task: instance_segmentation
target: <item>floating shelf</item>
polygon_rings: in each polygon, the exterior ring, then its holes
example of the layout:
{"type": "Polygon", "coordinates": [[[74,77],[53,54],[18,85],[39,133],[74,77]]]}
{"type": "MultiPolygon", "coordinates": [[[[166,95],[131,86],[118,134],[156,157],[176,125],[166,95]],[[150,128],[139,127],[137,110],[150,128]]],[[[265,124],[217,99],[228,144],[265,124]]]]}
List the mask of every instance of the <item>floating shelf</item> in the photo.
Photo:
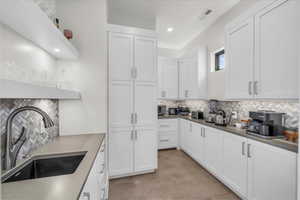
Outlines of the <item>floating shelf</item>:
{"type": "Polygon", "coordinates": [[[62,33],[53,23],[47,15],[41,10],[39,6],[32,1],[28,0],[2,0],[0,8],[0,22],[8,26],[21,35],[25,38],[31,41],[55,57],[61,59],[77,59],[79,54],[77,50],[65,37],[62,33]]]}
{"type": "Polygon", "coordinates": [[[26,83],[10,80],[0,79],[0,99],[79,99],[81,98],[81,94],[79,92],[51,87],[47,87],[26,83]]]}

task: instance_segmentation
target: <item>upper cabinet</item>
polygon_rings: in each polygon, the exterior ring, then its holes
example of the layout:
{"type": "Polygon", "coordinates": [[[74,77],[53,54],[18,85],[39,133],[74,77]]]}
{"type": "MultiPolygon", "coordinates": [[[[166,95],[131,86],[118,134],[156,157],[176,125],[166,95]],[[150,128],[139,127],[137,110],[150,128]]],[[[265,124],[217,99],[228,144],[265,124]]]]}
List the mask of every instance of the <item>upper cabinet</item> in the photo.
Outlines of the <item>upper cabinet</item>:
{"type": "Polygon", "coordinates": [[[179,60],[179,99],[207,99],[207,55],[207,49],[208,48],[204,47],[199,49],[198,50],[195,56],[188,58],[184,58],[179,60]]]}
{"type": "Polygon", "coordinates": [[[1,0],[0,15],[0,22],[8,26],[15,31],[21,35],[25,38],[31,41],[43,49],[56,58],[63,59],[77,59],[79,55],[77,50],[65,37],[60,30],[56,28],[56,27],[46,14],[41,10],[39,6],[32,1],[16,0],[1,0]]]}
{"type": "Polygon", "coordinates": [[[178,64],[177,59],[169,58],[159,57],[158,62],[158,93],[159,91],[158,96],[160,99],[178,99],[178,64]]]}
{"type": "Polygon", "coordinates": [[[237,23],[228,25],[226,32],[226,49],[227,54],[226,98],[231,99],[298,99],[298,78],[297,55],[296,5],[296,1],[292,0],[278,0],[261,7],[260,9],[256,8],[252,15],[245,20],[241,20],[237,23]]]}

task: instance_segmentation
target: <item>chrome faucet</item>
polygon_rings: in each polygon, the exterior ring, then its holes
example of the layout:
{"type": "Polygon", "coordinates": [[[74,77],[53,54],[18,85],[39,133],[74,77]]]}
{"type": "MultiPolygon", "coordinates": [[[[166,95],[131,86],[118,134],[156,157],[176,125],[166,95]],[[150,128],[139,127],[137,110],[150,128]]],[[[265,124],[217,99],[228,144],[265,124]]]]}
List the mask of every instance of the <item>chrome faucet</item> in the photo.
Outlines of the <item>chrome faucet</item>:
{"type": "Polygon", "coordinates": [[[48,115],[48,114],[39,108],[32,106],[26,106],[15,109],[10,115],[9,114],[6,124],[6,144],[5,151],[6,149],[5,156],[5,163],[4,167],[6,171],[12,168],[16,165],[16,162],[17,156],[21,148],[25,142],[26,141],[25,128],[26,127],[23,127],[20,135],[17,140],[13,142],[12,139],[12,124],[14,119],[16,115],[24,111],[34,111],[38,113],[43,117],[44,127],[47,128],[54,126],[54,123],[48,115]]]}

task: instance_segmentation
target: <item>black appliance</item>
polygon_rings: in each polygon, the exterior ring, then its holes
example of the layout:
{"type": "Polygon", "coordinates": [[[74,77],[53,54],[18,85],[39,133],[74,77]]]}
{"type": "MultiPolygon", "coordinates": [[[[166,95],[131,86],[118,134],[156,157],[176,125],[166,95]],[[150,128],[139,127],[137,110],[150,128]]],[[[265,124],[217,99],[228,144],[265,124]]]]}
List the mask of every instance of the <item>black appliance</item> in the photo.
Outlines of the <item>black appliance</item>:
{"type": "Polygon", "coordinates": [[[178,114],[184,116],[188,116],[190,113],[190,109],[187,107],[178,107],[178,114]]]}
{"type": "Polygon", "coordinates": [[[284,126],[285,124],[284,119],[285,113],[280,113],[272,111],[263,111],[251,112],[250,110],[249,114],[249,118],[250,116],[251,120],[247,129],[247,133],[265,138],[272,138],[283,137],[284,126]]]}
{"type": "Polygon", "coordinates": [[[177,115],[178,113],[178,108],[168,108],[168,114],[171,115],[177,115]]]}
{"type": "Polygon", "coordinates": [[[194,119],[201,120],[199,119],[203,120],[204,119],[204,115],[202,111],[192,111],[192,116],[190,116],[194,119]]]}
{"type": "Polygon", "coordinates": [[[164,105],[158,105],[158,116],[162,116],[167,114],[167,107],[164,105]]]}

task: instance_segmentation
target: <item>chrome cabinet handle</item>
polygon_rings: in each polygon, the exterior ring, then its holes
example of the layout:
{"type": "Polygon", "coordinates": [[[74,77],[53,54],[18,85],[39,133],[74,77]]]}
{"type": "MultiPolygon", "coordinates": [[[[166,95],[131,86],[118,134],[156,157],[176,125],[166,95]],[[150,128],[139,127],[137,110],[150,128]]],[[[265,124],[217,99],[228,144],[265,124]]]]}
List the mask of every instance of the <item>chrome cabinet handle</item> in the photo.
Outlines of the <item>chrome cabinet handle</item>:
{"type": "Polygon", "coordinates": [[[201,137],[203,137],[203,128],[201,128],[201,137]]]}
{"type": "Polygon", "coordinates": [[[136,79],[137,77],[137,68],[136,67],[132,67],[131,71],[131,75],[132,79],[136,79]]]}
{"type": "Polygon", "coordinates": [[[185,91],[185,97],[187,98],[189,96],[188,92],[190,91],[186,90],[185,91]]]}
{"type": "Polygon", "coordinates": [[[252,81],[249,81],[248,86],[248,94],[251,95],[252,95],[252,81]]]}
{"type": "Polygon", "coordinates": [[[254,84],[254,95],[258,95],[258,81],[255,81],[254,84]]]}
{"type": "Polygon", "coordinates": [[[131,140],[135,139],[134,138],[134,131],[132,129],[131,134],[131,140]]]}
{"type": "Polygon", "coordinates": [[[206,135],[206,131],[204,127],[203,129],[203,136],[205,139],[206,135]]]}
{"type": "Polygon", "coordinates": [[[131,113],[131,124],[134,124],[134,113],[131,113]]]}
{"type": "Polygon", "coordinates": [[[168,142],[170,140],[168,139],[163,139],[165,140],[160,140],[160,142],[168,142]]]}
{"type": "Polygon", "coordinates": [[[171,126],[168,125],[160,125],[161,128],[167,128],[171,126]]]}
{"type": "Polygon", "coordinates": [[[84,192],[83,195],[84,198],[87,198],[87,200],[90,200],[90,192],[84,192]]]}
{"type": "Polygon", "coordinates": [[[250,153],[251,149],[251,144],[248,144],[247,147],[247,154],[248,158],[251,158],[251,151],[250,153]]]}
{"type": "Polygon", "coordinates": [[[135,140],[139,139],[138,138],[137,130],[135,130],[135,140]]]}
{"type": "Polygon", "coordinates": [[[165,95],[165,92],[163,91],[162,90],[161,95],[164,99],[165,95]]]}
{"type": "Polygon", "coordinates": [[[245,153],[245,142],[242,142],[242,154],[244,157],[245,153]]]}
{"type": "Polygon", "coordinates": [[[138,117],[137,113],[135,113],[134,118],[135,119],[134,122],[136,125],[138,121],[138,117]]]}

